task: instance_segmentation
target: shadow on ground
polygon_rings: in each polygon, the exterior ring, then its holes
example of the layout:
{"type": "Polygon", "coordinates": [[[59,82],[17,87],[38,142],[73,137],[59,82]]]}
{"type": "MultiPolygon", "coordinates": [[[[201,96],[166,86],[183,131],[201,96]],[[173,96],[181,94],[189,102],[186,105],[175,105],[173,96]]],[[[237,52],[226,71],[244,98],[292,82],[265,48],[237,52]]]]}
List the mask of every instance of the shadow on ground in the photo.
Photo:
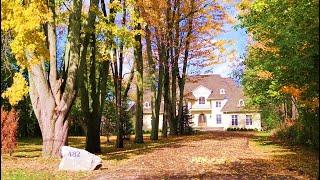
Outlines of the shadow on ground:
{"type": "MultiPolygon", "coordinates": [[[[273,169],[273,166],[268,162],[264,160],[258,159],[243,159],[238,162],[234,162],[227,165],[219,165],[216,170],[210,171],[206,171],[202,173],[190,174],[187,172],[178,173],[174,172],[169,172],[156,176],[144,177],[146,178],[140,177],[143,179],[250,179],[254,180],[263,179],[299,179],[303,178],[298,176],[303,175],[295,173],[294,174],[286,172],[279,173],[278,170],[273,169]]],[[[136,178],[139,179],[141,178],[136,178]]]]}
{"type": "Polygon", "coordinates": [[[228,140],[236,137],[239,138],[246,138],[255,136],[253,132],[241,133],[243,132],[224,132],[218,131],[216,132],[200,132],[196,135],[184,136],[171,136],[167,138],[161,138],[156,141],[150,141],[149,137],[145,137],[145,143],[141,144],[134,144],[132,139],[129,141],[125,141],[125,148],[121,149],[114,148],[114,145],[109,146],[102,145],[102,151],[101,155],[103,160],[120,160],[129,159],[133,155],[141,155],[151,153],[155,150],[159,150],[165,148],[179,148],[185,146],[186,143],[191,142],[212,139],[222,141],[228,140]]]}
{"type": "MultiPolygon", "coordinates": [[[[319,167],[318,154],[314,152],[303,149],[295,148],[286,146],[273,142],[267,134],[252,132],[205,132],[193,136],[175,137],[171,137],[165,140],[161,139],[155,145],[148,141],[139,147],[133,148],[129,150],[103,153],[104,160],[121,160],[131,158],[130,154],[139,155],[147,155],[157,150],[172,148],[177,149],[185,147],[196,147],[191,145],[194,142],[199,141],[212,140],[224,143],[229,140],[236,139],[250,141],[250,149],[257,154],[249,158],[241,158],[235,161],[216,164],[205,164],[196,165],[194,170],[186,169],[170,169],[169,165],[165,167],[157,167],[160,169],[149,169],[143,166],[146,169],[124,168],[119,168],[115,172],[105,172],[105,175],[95,176],[99,179],[111,179],[115,178],[120,179],[318,179],[319,167]]],[[[125,165],[127,167],[136,166],[139,158],[134,165],[129,164],[125,165]]],[[[246,149],[239,146],[239,151],[245,151],[246,149]]],[[[214,149],[208,149],[208,151],[214,151],[214,149]]],[[[173,162],[176,158],[172,157],[173,162]]]]}

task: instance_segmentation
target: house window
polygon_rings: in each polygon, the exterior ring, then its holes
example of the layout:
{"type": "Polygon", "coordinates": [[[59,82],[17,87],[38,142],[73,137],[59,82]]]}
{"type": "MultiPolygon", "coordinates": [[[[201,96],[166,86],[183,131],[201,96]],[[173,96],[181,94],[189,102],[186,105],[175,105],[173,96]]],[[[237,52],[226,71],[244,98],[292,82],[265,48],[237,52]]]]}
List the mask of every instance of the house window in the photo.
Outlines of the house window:
{"type": "Polygon", "coordinates": [[[244,102],[241,98],[239,101],[239,106],[244,106],[244,102]]]}
{"type": "Polygon", "coordinates": [[[216,107],[221,107],[221,101],[216,101],[216,107]]]}
{"type": "Polygon", "coordinates": [[[151,106],[149,102],[145,102],[144,105],[145,108],[150,108],[150,106],[151,106]]]}
{"type": "Polygon", "coordinates": [[[205,97],[199,97],[199,104],[205,104],[205,97]]]}
{"type": "Polygon", "coordinates": [[[232,125],[238,125],[238,115],[232,115],[232,125]]]}
{"type": "Polygon", "coordinates": [[[225,94],[225,89],[220,89],[220,94],[225,94]]]}
{"type": "Polygon", "coordinates": [[[252,125],[252,115],[246,115],[246,125],[252,125]]]}
{"type": "Polygon", "coordinates": [[[221,124],[221,114],[217,114],[216,117],[216,122],[217,124],[221,124]]]}

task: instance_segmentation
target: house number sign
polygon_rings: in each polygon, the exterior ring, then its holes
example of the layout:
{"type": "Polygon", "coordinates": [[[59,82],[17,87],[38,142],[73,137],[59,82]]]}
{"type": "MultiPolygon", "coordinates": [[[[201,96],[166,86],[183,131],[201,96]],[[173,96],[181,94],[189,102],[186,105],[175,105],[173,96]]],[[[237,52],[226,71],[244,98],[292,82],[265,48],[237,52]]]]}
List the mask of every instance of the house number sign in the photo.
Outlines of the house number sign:
{"type": "Polygon", "coordinates": [[[72,157],[80,157],[80,151],[69,151],[69,156],[72,157]]]}

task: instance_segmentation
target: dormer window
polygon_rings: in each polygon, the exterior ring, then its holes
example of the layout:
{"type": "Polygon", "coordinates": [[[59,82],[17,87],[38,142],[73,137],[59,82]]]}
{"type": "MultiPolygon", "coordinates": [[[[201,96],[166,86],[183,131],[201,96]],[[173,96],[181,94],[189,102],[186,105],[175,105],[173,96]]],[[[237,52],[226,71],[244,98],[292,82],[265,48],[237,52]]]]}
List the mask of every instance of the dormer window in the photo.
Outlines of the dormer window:
{"type": "Polygon", "coordinates": [[[225,94],[225,89],[220,89],[220,94],[225,94]]]}
{"type": "Polygon", "coordinates": [[[144,105],[145,108],[150,108],[151,106],[149,102],[145,102],[144,105]]]}
{"type": "Polygon", "coordinates": [[[244,106],[244,100],[240,99],[239,102],[239,106],[244,106]]]}
{"type": "Polygon", "coordinates": [[[199,97],[199,104],[205,104],[205,97],[199,97]]]}

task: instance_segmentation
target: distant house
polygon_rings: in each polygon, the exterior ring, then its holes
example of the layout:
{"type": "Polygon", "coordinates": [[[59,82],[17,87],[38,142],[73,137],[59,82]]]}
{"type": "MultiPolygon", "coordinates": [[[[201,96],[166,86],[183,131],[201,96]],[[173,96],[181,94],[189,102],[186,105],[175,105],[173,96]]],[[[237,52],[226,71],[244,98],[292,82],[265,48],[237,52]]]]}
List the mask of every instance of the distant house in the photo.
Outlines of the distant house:
{"type": "MultiPolygon", "coordinates": [[[[185,100],[184,104],[188,106],[189,112],[192,116],[193,125],[197,128],[226,130],[228,128],[239,128],[256,129],[261,130],[261,122],[259,110],[246,107],[245,97],[241,88],[236,86],[232,79],[228,78],[223,78],[219,75],[199,75],[195,76],[189,76],[186,81],[184,94],[185,100]]],[[[145,131],[151,129],[151,91],[146,91],[144,95],[144,112],[143,127],[145,131]]],[[[162,129],[163,109],[163,103],[162,101],[160,110],[159,129],[162,129]]]]}

